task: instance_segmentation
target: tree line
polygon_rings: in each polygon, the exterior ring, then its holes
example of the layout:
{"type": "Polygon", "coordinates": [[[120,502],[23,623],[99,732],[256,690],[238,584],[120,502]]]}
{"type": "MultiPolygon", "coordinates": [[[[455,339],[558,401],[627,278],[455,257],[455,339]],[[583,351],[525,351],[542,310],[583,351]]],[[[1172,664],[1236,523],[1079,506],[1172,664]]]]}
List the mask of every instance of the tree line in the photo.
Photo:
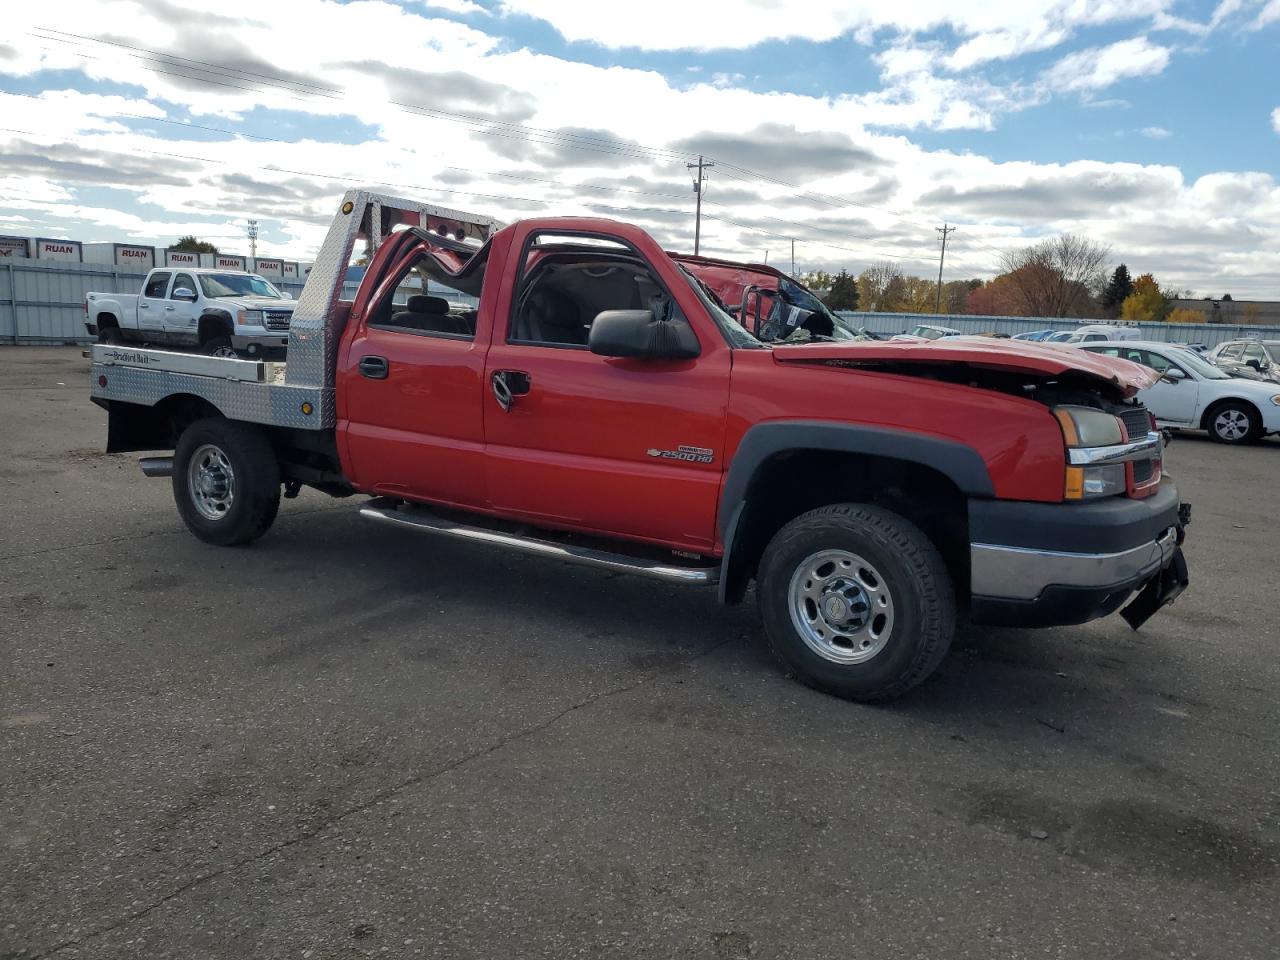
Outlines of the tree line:
{"type": "Polygon", "coordinates": [[[1174,300],[1191,298],[1191,292],[1163,288],[1150,272],[1133,278],[1124,262],[1109,270],[1110,248],[1078,235],[1063,234],[1001,256],[999,273],[989,281],[976,278],[943,283],[940,299],[936,279],[907,275],[897,264],[888,261],[871,266],[855,277],[842,268],[837,275],[819,271],[798,278],[820,294],[829,307],[836,310],[1044,317],[1105,318],[1127,321],[1151,321],[1201,323],[1212,321],[1211,312],[1174,306],[1174,300]]]}

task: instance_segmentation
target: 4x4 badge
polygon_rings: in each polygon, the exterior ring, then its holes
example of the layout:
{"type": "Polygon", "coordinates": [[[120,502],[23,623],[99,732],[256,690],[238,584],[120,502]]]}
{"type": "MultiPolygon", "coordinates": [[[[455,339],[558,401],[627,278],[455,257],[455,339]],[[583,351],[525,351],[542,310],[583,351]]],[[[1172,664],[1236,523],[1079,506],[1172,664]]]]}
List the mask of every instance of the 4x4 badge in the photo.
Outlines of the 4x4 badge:
{"type": "Polygon", "coordinates": [[[714,451],[708,448],[686,445],[681,445],[675,450],[662,450],[655,448],[647,449],[647,455],[651,457],[689,462],[704,463],[711,463],[714,459],[714,451]]]}

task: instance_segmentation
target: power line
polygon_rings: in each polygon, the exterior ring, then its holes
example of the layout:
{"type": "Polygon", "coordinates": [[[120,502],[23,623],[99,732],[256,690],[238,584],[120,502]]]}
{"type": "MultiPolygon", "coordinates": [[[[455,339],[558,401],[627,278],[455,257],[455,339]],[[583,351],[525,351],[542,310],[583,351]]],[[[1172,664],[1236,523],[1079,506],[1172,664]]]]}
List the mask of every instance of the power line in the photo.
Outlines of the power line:
{"type": "MultiPolygon", "coordinates": [[[[95,43],[125,51],[127,56],[153,65],[148,68],[159,74],[246,92],[256,92],[264,85],[293,99],[305,100],[307,95],[347,103],[342,91],[324,85],[245,70],[114,41],[46,28],[39,28],[50,36],[31,35],[73,46],[80,42],[95,43]],[[252,84],[243,87],[229,80],[252,84]],[[206,76],[191,76],[192,71],[206,76]]],[[[508,139],[518,138],[540,145],[564,146],[571,149],[614,154],[650,161],[684,159],[688,154],[613,139],[538,128],[507,121],[437,109],[389,99],[388,104],[406,113],[479,127],[471,132],[508,139]]],[[[719,163],[756,179],[788,188],[797,194],[837,208],[855,206],[882,212],[904,222],[921,226],[895,211],[847,198],[807,191],[794,184],[722,159],[719,163]]],[[[665,195],[544,180],[568,188],[608,189],[637,194],[675,198],[665,195]]],[[[839,235],[881,244],[878,238],[848,234],[842,230],[839,235]]],[[[764,219],[790,224],[796,222],[761,214],[764,219]]],[[[538,182],[538,178],[522,178],[497,172],[493,175],[538,182]]],[[[90,60],[101,59],[77,50],[75,55],[90,60]]],[[[224,131],[231,135],[270,140],[232,131],[224,131]]],[[[897,259],[926,259],[881,253],[897,259]]],[[[729,173],[731,179],[750,183],[746,178],[729,173]]],[[[695,247],[700,240],[700,231],[695,224],[695,247]]],[[[840,249],[853,249],[825,243],[820,245],[840,249]]],[[[703,158],[704,167],[716,162],[703,158]]],[[[808,223],[809,230],[823,230],[808,223]]],[[[197,124],[181,124],[206,130],[197,124]]],[[[136,118],[156,121],[162,118],[136,118]]],[[[737,224],[745,229],[758,229],[737,224]]]]}

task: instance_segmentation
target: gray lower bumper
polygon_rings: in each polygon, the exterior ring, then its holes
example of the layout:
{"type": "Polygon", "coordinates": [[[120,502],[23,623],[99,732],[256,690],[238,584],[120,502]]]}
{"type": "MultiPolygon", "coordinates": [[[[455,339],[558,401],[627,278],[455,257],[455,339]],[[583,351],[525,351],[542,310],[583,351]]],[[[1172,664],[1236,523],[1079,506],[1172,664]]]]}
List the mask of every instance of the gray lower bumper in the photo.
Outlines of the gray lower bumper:
{"type": "Polygon", "coordinates": [[[1168,564],[1177,545],[1177,528],[1171,526],[1156,539],[1131,549],[1114,553],[1073,553],[981,543],[971,544],[971,591],[974,596],[1021,601],[1036,600],[1049,586],[1076,588],[1110,588],[1147,579],[1168,564]]]}
{"type": "Polygon", "coordinates": [[[288,333],[264,333],[258,334],[233,334],[231,338],[233,348],[238,351],[248,352],[252,346],[263,352],[270,351],[281,351],[287,348],[289,340],[288,333]]]}

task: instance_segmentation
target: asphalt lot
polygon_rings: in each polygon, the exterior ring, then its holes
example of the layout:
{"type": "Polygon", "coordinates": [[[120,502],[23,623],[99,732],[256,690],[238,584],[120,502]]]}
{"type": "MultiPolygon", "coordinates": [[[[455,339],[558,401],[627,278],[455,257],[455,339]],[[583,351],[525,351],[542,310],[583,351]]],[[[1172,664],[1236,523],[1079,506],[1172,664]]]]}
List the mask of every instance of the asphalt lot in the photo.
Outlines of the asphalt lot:
{"type": "Polygon", "coordinates": [[[1229,450],[1192,434],[1173,443],[1167,465],[1196,511],[1188,548],[1191,591],[1135,634],[1119,619],[1050,632],[969,630],[935,679],[903,703],[873,709],[825,697],[784,678],[767,653],[751,606],[723,613],[709,594],[442,542],[369,524],[346,502],[304,492],[257,546],[231,550],[203,546],[180,526],[167,481],[143,479],[132,456],[104,456],[105,415],[88,401],[87,364],[76,349],[0,349],[0,958],[692,957],[997,958],[1275,957],[1280,943],[1280,788],[1276,614],[1278,441],[1229,450]]]}

